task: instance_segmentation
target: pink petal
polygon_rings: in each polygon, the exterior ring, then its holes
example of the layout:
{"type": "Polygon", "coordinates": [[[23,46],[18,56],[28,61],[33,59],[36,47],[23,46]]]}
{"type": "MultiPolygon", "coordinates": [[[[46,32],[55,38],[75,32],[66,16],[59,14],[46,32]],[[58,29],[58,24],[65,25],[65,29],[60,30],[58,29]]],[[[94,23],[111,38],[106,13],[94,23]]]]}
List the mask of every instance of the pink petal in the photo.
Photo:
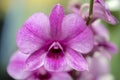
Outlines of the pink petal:
{"type": "Polygon", "coordinates": [[[44,63],[45,53],[43,50],[39,50],[30,55],[26,61],[26,70],[32,71],[37,69],[41,67],[44,63]]]}
{"type": "Polygon", "coordinates": [[[73,12],[77,14],[80,14],[81,3],[80,5],[79,2],[76,0],[71,0],[68,5],[68,10],[71,12],[73,12]]]}
{"type": "Polygon", "coordinates": [[[44,65],[46,70],[47,68],[48,71],[52,71],[56,72],[61,71],[65,71],[67,67],[66,66],[65,56],[64,58],[63,53],[48,53],[46,57],[44,65]]]}
{"type": "Polygon", "coordinates": [[[99,3],[100,5],[105,7],[105,0],[94,0],[95,3],[99,3]]]}
{"type": "Polygon", "coordinates": [[[67,73],[63,72],[58,72],[60,73],[53,73],[51,79],[49,80],[73,80],[71,76],[66,72],[67,73]]]}
{"type": "Polygon", "coordinates": [[[83,32],[73,39],[68,42],[68,45],[73,49],[81,53],[87,53],[92,50],[93,46],[94,38],[93,39],[93,34],[89,28],[86,28],[83,32]]]}
{"type": "Polygon", "coordinates": [[[23,26],[19,31],[17,35],[17,44],[20,50],[24,53],[32,53],[44,45],[44,42],[46,42],[50,36],[49,35],[50,31],[49,27],[50,28],[49,20],[47,16],[45,14],[41,13],[36,13],[34,14],[27,20],[23,26]]]}
{"type": "Polygon", "coordinates": [[[108,42],[106,42],[106,46],[105,49],[112,54],[114,54],[118,52],[118,49],[116,45],[112,43],[108,42]]]}
{"type": "Polygon", "coordinates": [[[99,23],[101,22],[95,22],[92,24],[92,28],[95,33],[95,35],[101,36],[102,37],[107,40],[109,40],[109,33],[106,27],[102,24],[99,23]]]}
{"type": "Polygon", "coordinates": [[[85,29],[86,25],[84,20],[77,14],[70,14],[64,17],[66,18],[63,19],[62,28],[62,39],[67,39],[68,40],[77,36],[78,35],[85,29]]]}
{"type": "Polygon", "coordinates": [[[64,15],[64,11],[63,7],[59,4],[58,4],[52,9],[49,19],[50,17],[51,30],[51,34],[53,38],[58,39],[61,34],[61,26],[63,19],[64,15]]]}
{"type": "Polygon", "coordinates": [[[111,60],[112,59],[112,55],[106,50],[102,47],[98,49],[99,53],[106,57],[107,59],[111,60]]]}
{"type": "Polygon", "coordinates": [[[7,69],[8,74],[15,79],[26,79],[29,75],[30,77],[31,72],[28,72],[24,70],[25,60],[27,59],[28,55],[24,54],[19,51],[17,51],[12,57],[8,66],[7,69]]]}
{"type": "Polygon", "coordinates": [[[118,20],[113,16],[112,15],[109,10],[106,6],[106,5],[104,1],[105,0],[99,0],[95,1],[93,9],[93,14],[95,18],[100,18],[108,22],[109,23],[114,24],[118,23],[118,20]]]}
{"type": "Polygon", "coordinates": [[[100,56],[98,52],[98,54],[96,53],[98,55],[93,55],[95,56],[91,58],[91,62],[89,63],[90,67],[90,70],[91,74],[92,74],[96,77],[101,76],[105,74],[108,74],[110,69],[109,61],[103,56],[101,54],[100,56]]]}
{"type": "MultiPolygon", "coordinates": [[[[34,76],[30,76],[25,80],[37,80],[38,78],[34,76]]],[[[41,80],[40,78],[39,80],[41,80]]]]}
{"type": "Polygon", "coordinates": [[[67,60],[68,65],[72,67],[74,69],[78,71],[81,71],[88,70],[88,65],[86,61],[83,56],[79,53],[71,49],[68,49],[66,54],[67,60]]]}

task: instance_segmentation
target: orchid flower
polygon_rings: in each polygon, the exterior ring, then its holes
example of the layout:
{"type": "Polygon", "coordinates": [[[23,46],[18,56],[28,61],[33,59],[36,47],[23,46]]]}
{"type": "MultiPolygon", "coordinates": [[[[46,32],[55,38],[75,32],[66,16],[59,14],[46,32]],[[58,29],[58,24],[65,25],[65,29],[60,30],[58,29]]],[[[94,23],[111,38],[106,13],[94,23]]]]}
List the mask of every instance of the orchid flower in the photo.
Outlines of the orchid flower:
{"type": "MultiPolygon", "coordinates": [[[[93,12],[92,16],[93,14],[91,21],[92,24],[96,19],[102,19],[107,22],[111,24],[117,24],[119,21],[111,14],[109,9],[105,3],[105,0],[94,0],[93,7],[93,12]]],[[[87,3],[80,5],[80,4],[75,2],[75,3],[71,5],[71,4],[68,6],[72,8],[69,8],[69,10],[80,15],[86,20],[88,19],[89,13],[89,9],[90,5],[87,3]],[[80,7],[76,7],[76,5],[78,6],[80,7]]]]}
{"type": "Polygon", "coordinates": [[[78,79],[77,80],[113,80],[113,78],[111,79],[111,77],[114,77],[110,74],[109,63],[109,61],[102,55],[100,53],[96,53],[93,57],[87,57],[87,60],[89,64],[89,71],[86,71],[80,72],[80,75],[78,79]],[[106,78],[102,78],[106,76],[107,76],[106,78]]]}
{"type": "Polygon", "coordinates": [[[59,4],[53,8],[49,17],[48,17],[43,13],[36,13],[34,14],[27,20],[26,21],[22,27],[18,32],[17,37],[17,44],[20,51],[26,54],[30,54],[26,61],[26,69],[31,70],[29,71],[35,70],[39,68],[44,65],[45,69],[49,71],[64,71],[70,68],[80,71],[88,70],[88,66],[86,61],[82,54],[86,54],[92,50],[94,41],[93,34],[89,27],[86,26],[85,22],[81,17],[80,15],[74,14],[70,14],[66,15],[65,16],[63,7],[59,4]]]}
{"type": "Polygon", "coordinates": [[[99,18],[100,18],[104,20],[109,23],[113,24],[117,24],[118,22],[118,20],[113,16],[112,15],[109,10],[106,4],[105,5],[105,0],[96,0],[94,1],[93,14],[94,16],[92,17],[99,18]]]}
{"type": "Polygon", "coordinates": [[[116,45],[113,43],[109,41],[109,36],[110,36],[108,31],[104,25],[102,23],[101,25],[99,21],[96,21],[98,22],[93,23],[91,28],[93,31],[95,40],[94,45],[95,47],[93,53],[97,51],[104,55],[105,56],[109,59],[111,59],[111,55],[115,54],[115,52],[116,54],[118,50],[116,45]]]}

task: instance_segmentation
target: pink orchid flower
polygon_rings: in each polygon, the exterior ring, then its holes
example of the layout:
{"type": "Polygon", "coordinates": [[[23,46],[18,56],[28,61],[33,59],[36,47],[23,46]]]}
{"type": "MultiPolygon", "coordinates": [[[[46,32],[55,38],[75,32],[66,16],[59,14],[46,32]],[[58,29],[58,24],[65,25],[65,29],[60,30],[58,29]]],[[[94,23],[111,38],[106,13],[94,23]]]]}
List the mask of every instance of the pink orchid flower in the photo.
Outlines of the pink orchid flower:
{"type": "Polygon", "coordinates": [[[93,42],[94,42],[93,38],[93,34],[91,30],[86,26],[85,22],[81,17],[80,15],[76,14],[70,14],[66,15],[65,16],[63,7],[59,4],[53,8],[49,17],[48,17],[43,13],[36,13],[34,14],[27,20],[19,31],[17,35],[17,43],[19,50],[26,54],[30,54],[25,63],[26,63],[26,69],[31,70],[35,70],[41,67],[42,66],[44,66],[46,70],[51,71],[64,71],[68,69],[68,67],[72,68],[76,70],[81,71],[88,70],[88,66],[86,61],[82,54],[86,54],[91,51],[91,50],[93,47],[93,42]]]}
{"type": "Polygon", "coordinates": [[[111,55],[116,54],[118,50],[116,45],[114,43],[110,42],[109,37],[110,36],[108,31],[106,27],[102,24],[99,23],[101,22],[97,22],[93,23],[91,28],[93,31],[95,40],[94,44],[95,48],[93,50],[95,51],[93,53],[97,51],[104,55],[105,56],[109,59],[111,59],[111,55]]]}
{"type": "Polygon", "coordinates": [[[89,64],[89,71],[86,71],[80,72],[80,75],[77,80],[111,80],[109,79],[100,79],[105,76],[110,75],[112,76],[110,73],[109,61],[102,55],[100,53],[96,53],[93,57],[88,57],[87,60],[89,64]]]}
{"type": "MultiPolygon", "coordinates": [[[[94,0],[93,9],[93,15],[91,21],[91,23],[95,21],[97,19],[102,19],[107,22],[111,24],[117,24],[119,21],[111,14],[109,9],[105,3],[105,0],[94,0]]],[[[70,6],[69,10],[80,15],[86,20],[88,19],[89,11],[89,4],[86,3],[81,5],[79,3],[75,3],[71,5],[70,3],[69,8],[70,6]]]]}
{"type": "Polygon", "coordinates": [[[60,72],[58,73],[54,72],[50,72],[46,71],[44,67],[42,67],[36,70],[32,71],[27,71],[25,70],[25,66],[23,66],[27,63],[25,63],[27,58],[30,56],[19,51],[16,51],[14,55],[13,53],[13,55],[8,66],[7,70],[10,76],[15,79],[20,80],[62,80],[60,79],[65,80],[72,80],[72,79],[68,73],[64,72],[60,72]]]}
{"type": "Polygon", "coordinates": [[[113,24],[117,24],[118,22],[118,20],[113,16],[112,15],[109,10],[106,4],[105,5],[105,0],[96,0],[94,1],[93,14],[94,16],[92,17],[99,18],[100,18],[104,20],[109,23],[113,24]]]}

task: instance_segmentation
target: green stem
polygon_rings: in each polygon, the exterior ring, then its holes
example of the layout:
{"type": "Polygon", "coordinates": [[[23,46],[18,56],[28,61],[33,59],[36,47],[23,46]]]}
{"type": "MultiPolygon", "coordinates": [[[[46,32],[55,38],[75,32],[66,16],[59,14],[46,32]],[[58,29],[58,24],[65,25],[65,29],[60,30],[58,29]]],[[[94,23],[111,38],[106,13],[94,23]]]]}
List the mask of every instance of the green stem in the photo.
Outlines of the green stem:
{"type": "Polygon", "coordinates": [[[90,21],[91,21],[93,12],[93,8],[94,0],[90,0],[90,5],[89,14],[86,24],[89,25],[90,21]]]}

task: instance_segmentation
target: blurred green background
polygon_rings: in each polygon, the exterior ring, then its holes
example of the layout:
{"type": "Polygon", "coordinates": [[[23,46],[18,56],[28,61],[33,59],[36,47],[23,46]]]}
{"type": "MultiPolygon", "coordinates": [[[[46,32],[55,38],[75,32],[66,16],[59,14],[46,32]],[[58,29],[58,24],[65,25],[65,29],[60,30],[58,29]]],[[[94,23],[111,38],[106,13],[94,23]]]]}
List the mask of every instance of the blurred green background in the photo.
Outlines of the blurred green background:
{"type": "MultiPolygon", "coordinates": [[[[16,34],[18,30],[29,16],[36,12],[45,12],[48,16],[50,11],[54,5],[55,4],[59,3],[63,5],[65,9],[65,12],[67,12],[68,1],[72,1],[70,0],[0,0],[0,80],[12,80],[8,75],[6,71],[6,67],[8,64],[10,58],[13,52],[15,52],[17,50],[16,43],[16,34]]],[[[115,43],[117,44],[119,50],[120,48],[120,23],[116,25],[111,25],[103,21],[102,21],[107,27],[109,29],[110,33],[110,40],[115,43]]],[[[111,63],[111,71],[115,78],[115,80],[120,80],[120,49],[118,53],[119,54],[114,55],[113,58],[110,63],[111,63]]],[[[108,0],[108,5],[110,8],[113,15],[120,21],[120,0],[108,0]]],[[[89,0],[80,0],[83,2],[87,2],[89,0]]]]}

